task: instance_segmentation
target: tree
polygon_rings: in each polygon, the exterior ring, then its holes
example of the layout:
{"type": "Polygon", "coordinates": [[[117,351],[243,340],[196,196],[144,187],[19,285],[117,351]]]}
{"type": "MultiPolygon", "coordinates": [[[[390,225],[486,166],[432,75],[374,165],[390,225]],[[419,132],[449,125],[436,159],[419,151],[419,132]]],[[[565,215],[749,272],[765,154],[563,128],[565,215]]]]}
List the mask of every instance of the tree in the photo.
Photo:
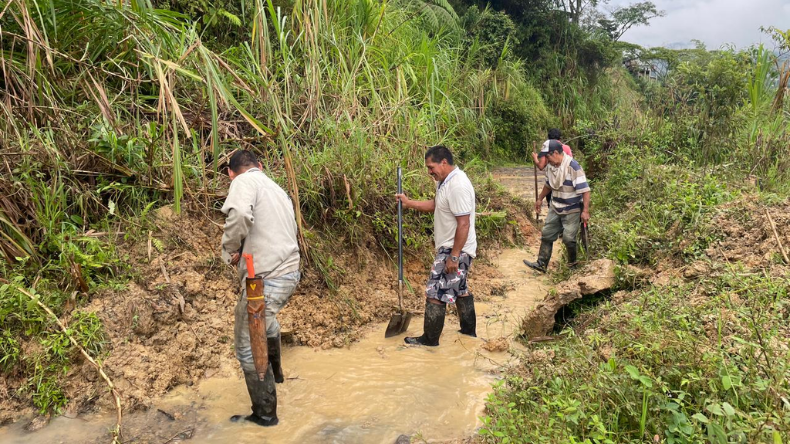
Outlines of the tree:
{"type": "Polygon", "coordinates": [[[466,32],[465,43],[465,48],[476,48],[475,57],[480,61],[482,66],[496,68],[501,58],[506,52],[506,48],[519,47],[519,43],[516,26],[508,14],[487,7],[482,11],[475,5],[468,8],[461,21],[466,32]]]}
{"type": "Polygon", "coordinates": [[[609,35],[613,41],[618,41],[623,35],[627,31],[635,26],[642,25],[648,25],[651,19],[664,16],[666,12],[658,10],[653,2],[649,1],[645,1],[632,4],[612,11],[610,17],[605,17],[598,20],[599,24],[609,35]]]}
{"type": "Polygon", "coordinates": [[[558,8],[562,8],[566,12],[573,23],[578,25],[585,11],[590,7],[594,8],[598,6],[599,0],[555,0],[558,8]]]}

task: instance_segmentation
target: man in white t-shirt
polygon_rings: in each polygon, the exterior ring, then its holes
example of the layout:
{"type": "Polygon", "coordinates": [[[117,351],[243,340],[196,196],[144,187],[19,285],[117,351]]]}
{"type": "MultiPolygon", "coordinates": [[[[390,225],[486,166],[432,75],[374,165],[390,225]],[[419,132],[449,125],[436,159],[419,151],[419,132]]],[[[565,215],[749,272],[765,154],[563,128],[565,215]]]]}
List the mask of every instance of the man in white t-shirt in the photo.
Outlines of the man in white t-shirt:
{"type": "Polygon", "coordinates": [[[434,212],[435,258],[426,287],[426,305],[424,321],[424,332],[422,336],[405,338],[406,344],[437,346],[444,324],[447,303],[456,303],[461,326],[460,333],[476,337],[476,320],[473,296],[467,286],[467,275],[477,248],[475,229],[475,192],[473,186],[465,173],[454,165],[453,156],[448,148],[440,145],[428,148],[425,157],[425,164],[429,174],[437,183],[435,198],[427,201],[412,201],[404,193],[395,196],[402,201],[403,208],[411,208],[423,212],[434,212]]]}

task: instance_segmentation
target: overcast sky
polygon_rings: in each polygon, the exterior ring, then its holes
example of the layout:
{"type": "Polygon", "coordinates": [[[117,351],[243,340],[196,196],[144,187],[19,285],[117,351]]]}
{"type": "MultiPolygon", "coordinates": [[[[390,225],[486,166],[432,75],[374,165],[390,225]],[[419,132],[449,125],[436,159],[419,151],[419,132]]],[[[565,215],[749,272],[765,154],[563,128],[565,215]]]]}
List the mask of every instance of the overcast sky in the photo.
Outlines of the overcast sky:
{"type": "MultiPolygon", "coordinates": [[[[733,44],[740,50],[754,44],[764,43],[769,48],[773,48],[772,39],[760,31],[760,26],[775,26],[786,31],[790,26],[790,0],[652,0],[659,10],[665,11],[666,15],[651,21],[649,26],[632,27],[620,40],[638,44],[642,46],[689,47],[692,39],[703,41],[708,49],[717,49],[725,44],[733,44]]],[[[611,0],[608,5],[603,5],[604,10],[626,5],[639,0],[611,0]]]]}

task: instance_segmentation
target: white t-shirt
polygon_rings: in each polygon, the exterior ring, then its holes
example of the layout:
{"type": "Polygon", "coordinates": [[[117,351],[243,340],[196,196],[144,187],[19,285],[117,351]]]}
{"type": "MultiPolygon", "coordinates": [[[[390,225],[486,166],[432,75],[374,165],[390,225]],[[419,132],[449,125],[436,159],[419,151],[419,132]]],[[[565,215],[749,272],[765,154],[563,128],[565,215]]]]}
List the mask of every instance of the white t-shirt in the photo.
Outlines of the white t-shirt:
{"type": "Polygon", "coordinates": [[[470,215],[470,226],[467,241],[461,250],[472,257],[476,257],[476,250],[477,246],[475,228],[475,192],[473,186],[465,173],[456,167],[445,179],[442,183],[438,183],[435,197],[434,230],[435,246],[436,250],[442,247],[452,248],[454,243],[457,225],[456,216],[470,215]]]}

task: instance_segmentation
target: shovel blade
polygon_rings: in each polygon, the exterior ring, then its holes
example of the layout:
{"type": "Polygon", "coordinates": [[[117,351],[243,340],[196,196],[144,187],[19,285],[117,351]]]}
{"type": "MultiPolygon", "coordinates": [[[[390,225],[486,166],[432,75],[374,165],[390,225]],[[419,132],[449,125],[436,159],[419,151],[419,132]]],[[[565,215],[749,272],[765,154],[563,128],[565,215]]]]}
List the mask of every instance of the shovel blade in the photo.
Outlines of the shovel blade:
{"type": "Polygon", "coordinates": [[[582,244],[585,254],[589,254],[588,245],[589,247],[589,238],[588,229],[586,223],[582,225],[581,232],[581,236],[582,244]]]}
{"type": "Polygon", "coordinates": [[[386,330],[385,333],[385,338],[396,336],[405,332],[408,328],[412,315],[411,313],[405,312],[403,313],[399,313],[392,315],[386,330]]]}

